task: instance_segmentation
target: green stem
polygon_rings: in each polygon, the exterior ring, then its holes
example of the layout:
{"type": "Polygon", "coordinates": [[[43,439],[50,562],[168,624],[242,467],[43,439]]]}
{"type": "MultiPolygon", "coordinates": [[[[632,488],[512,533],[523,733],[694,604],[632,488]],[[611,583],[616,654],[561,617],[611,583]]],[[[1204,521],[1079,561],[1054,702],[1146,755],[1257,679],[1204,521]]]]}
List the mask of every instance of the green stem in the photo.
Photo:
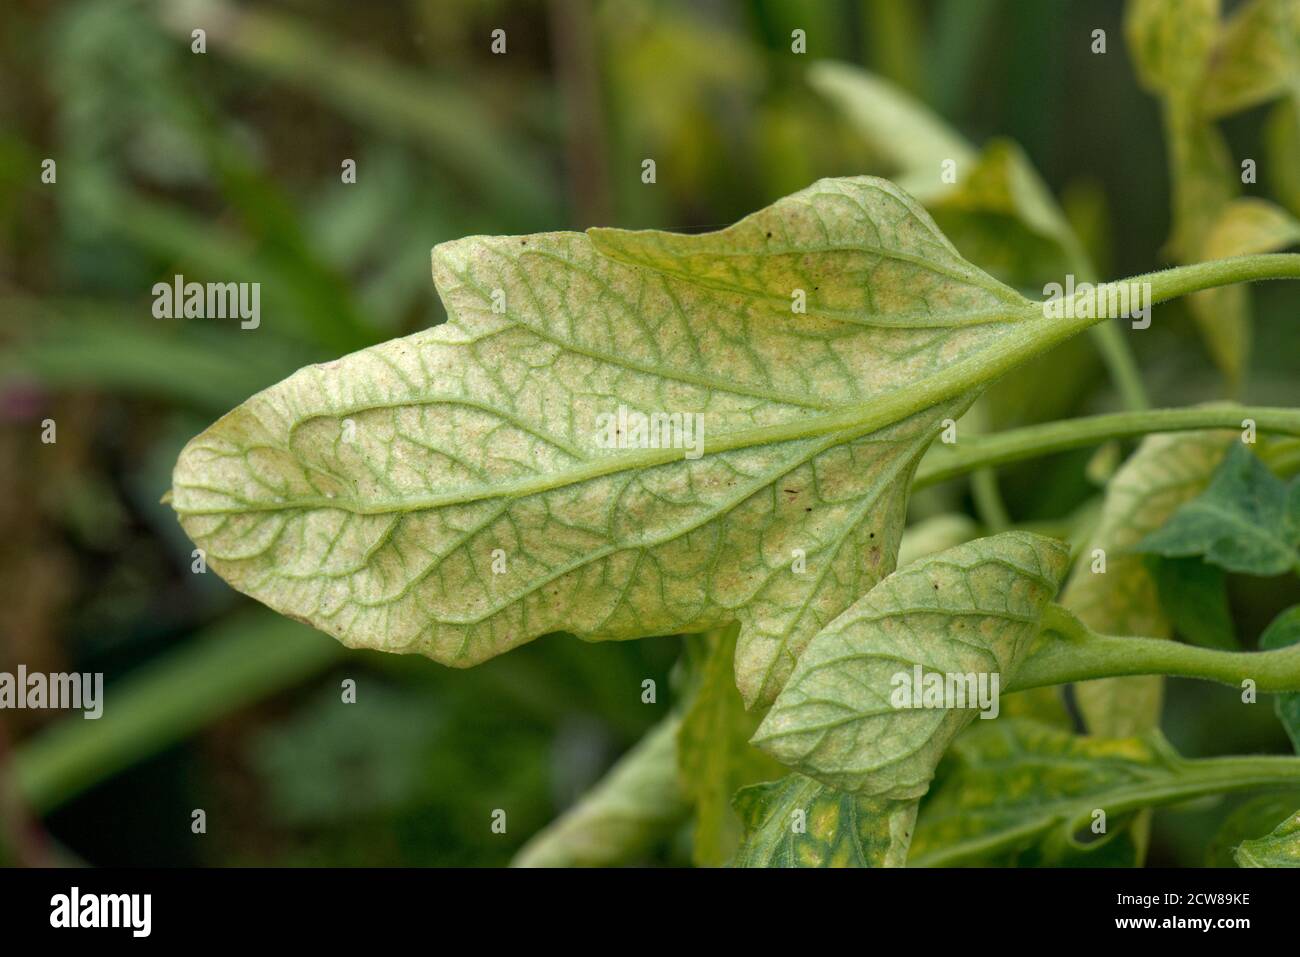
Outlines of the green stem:
{"type": "Polygon", "coordinates": [[[1135,283],[1151,282],[1152,302],[1158,303],[1203,290],[1243,282],[1274,279],[1300,278],[1300,253],[1266,254],[1243,256],[1191,264],[1135,276],[1120,282],[1135,283]]]}
{"type": "Polygon", "coordinates": [[[982,468],[974,471],[971,477],[971,489],[976,511],[980,519],[989,530],[994,533],[1003,531],[1010,527],[1012,523],[1000,491],[996,472],[990,468],[982,468]]]}
{"type": "MultiPolygon", "coordinates": [[[[1117,315],[1048,318],[1045,304],[1027,301],[1008,312],[1007,319],[1022,321],[1022,332],[973,353],[940,370],[853,406],[784,422],[738,430],[708,441],[709,454],[799,439],[822,437],[828,446],[876,431],[953,398],[970,395],[994,380],[1084,330],[1117,315]]],[[[176,509],[183,515],[243,513],[313,508],[343,509],[356,514],[394,514],[504,498],[518,498],[611,475],[682,460],[689,451],[675,448],[629,450],[582,461],[559,472],[521,478],[498,484],[366,505],[338,498],[299,498],[291,506],[268,502],[176,509]]],[[[1213,261],[1137,277],[1120,282],[1151,282],[1155,302],[1188,292],[1253,279],[1300,278],[1300,254],[1272,254],[1213,261]]],[[[1101,296],[1098,304],[1110,307],[1110,297],[1101,296]]]]}
{"type": "MultiPolygon", "coordinates": [[[[1282,788],[1300,786],[1300,758],[1292,756],[1262,755],[1191,759],[1177,758],[1172,762],[1177,775],[1173,780],[1142,783],[1115,789],[1093,806],[1105,807],[1108,813],[1115,814],[1152,806],[1179,803],[1203,796],[1253,790],[1261,787],[1282,788]]],[[[1072,822],[1076,827],[1085,823],[1088,817],[1085,811],[1072,822]]]]}
{"type": "Polygon", "coordinates": [[[1074,804],[1052,814],[1053,821],[1042,821],[1036,827],[1031,819],[1021,827],[990,835],[987,839],[964,841],[939,847],[908,862],[911,867],[952,866],[970,860],[985,859],[997,851],[1024,841],[1027,834],[1046,833],[1050,827],[1063,824],[1071,834],[1079,833],[1090,821],[1093,810],[1101,808],[1112,816],[1151,807],[1181,803],[1205,796],[1251,791],[1263,788],[1280,789],[1300,787],[1300,758],[1289,756],[1250,756],[1186,759],[1173,753],[1166,745],[1162,758],[1166,774],[1078,796],[1074,804]]]}
{"type": "Polygon", "coordinates": [[[1157,433],[1219,428],[1239,430],[1243,419],[1252,418],[1260,431],[1300,436],[1300,409],[1235,406],[1208,406],[1187,408],[1115,413],[1042,424],[982,437],[969,438],[953,445],[936,445],[918,469],[914,482],[916,488],[928,486],[983,468],[1101,443],[1109,440],[1157,433]]]}
{"type": "Polygon", "coordinates": [[[1283,439],[1272,442],[1260,452],[1261,457],[1273,472],[1280,478],[1287,479],[1300,472],[1300,440],[1294,439],[1283,439]]]}
{"type": "Polygon", "coordinates": [[[1247,679],[1253,680],[1261,693],[1300,692],[1300,644],[1265,652],[1231,652],[1194,646],[1168,640],[1138,637],[1117,637],[1097,634],[1060,606],[1050,604],[1043,618],[1043,631],[1052,633],[1028,656],[1007,687],[1007,692],[1102,678],[1132,675],[1160,675],[1203,679],[1238,687],[1247,679]]]}

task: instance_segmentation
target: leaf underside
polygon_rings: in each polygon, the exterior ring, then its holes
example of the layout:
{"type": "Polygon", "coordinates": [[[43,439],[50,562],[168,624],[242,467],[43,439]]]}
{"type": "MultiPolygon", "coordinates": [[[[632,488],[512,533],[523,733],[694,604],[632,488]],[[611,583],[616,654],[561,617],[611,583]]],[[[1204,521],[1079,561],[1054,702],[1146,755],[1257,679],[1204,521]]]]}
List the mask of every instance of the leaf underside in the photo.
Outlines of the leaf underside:
{"type": "Polygon", "coordinates": [[[959,416],[976,395],[958,393],[934,406],[897,400],[952,365],[1025,335],[1027,301],[963,260],[917,203],[886,181],[863,177],[822,181],[720,232],[695,236],[613,230],[462,239],[434,249],[434,277],[449,316],[447,324],[301,371],[247,401],[188,444],[175,467],[171,504],[212,568],[236,588],[353,646],[424,654],[448,665],[470,666],[553,630],[602,640],[692,631],[740,620],[735,676],[748,705],[771,702],[809,639],[894,567],[912,470],[946,418],[959,416]],[[642,413],[702,415],[703,456],[691,460],[681,448],[606,448],[599,419],[620,407],[642,413]],[[806,313],[791,312],[795,289],[806,295],[806,313]]]}
{"type": "Polygon", "coordinates": [[[1000,684],[1008,684],[1037,633],[1041,613],[1056,593],[1068,565],[1069,551],[1063,543],[1025,532],[1011,532],[966,543],[911,564],[889,576],[812,640],[753,740],[782,763],[829,786],[856,793],[899,799],[920,797],[927,790],[935,768],[951,741],[975,716],[980,705],[974,684],[967,687],[964,707],[917,707],[894,700],[899,677],[911,683],[917,667],[927,676],[978,676],[998,675],[1000,684]]]}

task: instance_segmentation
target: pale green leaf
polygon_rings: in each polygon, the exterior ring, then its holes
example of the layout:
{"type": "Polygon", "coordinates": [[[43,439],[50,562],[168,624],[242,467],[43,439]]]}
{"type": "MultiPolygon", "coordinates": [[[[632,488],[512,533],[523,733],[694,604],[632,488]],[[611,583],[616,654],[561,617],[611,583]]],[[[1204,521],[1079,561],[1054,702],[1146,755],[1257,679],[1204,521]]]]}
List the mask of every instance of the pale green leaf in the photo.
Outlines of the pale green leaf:
{"type": "Polygon", "coordinates": [[[514,867],[591,867],[614,866],[635,861],[678,828],[689,815],[689,804],[678,777],[676,740],[682,720],[674,715],[660,722],[609,770],[595,787],[555,821],[532,837],[511,862],[514,867]]]}
{"type": "Polygon", "coordinates": [[[684,788],[695,806],[693,861],[700,866],[720,866],[733,857],[741,837],[741,825],[732,808],[732,797],[740,787],[781,777],[786,771],[748,742],[762,717],[757,711],[747,711],[734,681],[734,661],[737,630],[734,626],[709,634],[710,646],[693,699],[685,715],[678,737],[679,767],[684,788]]]}
{"type": "Polygon", "coordinates": [[[1011,532],[966,543],[910,565],[889,576],[812,640],[753,740],[782,763],[829,786],[866,795],[903,799],[924,795],[940,758],[958,732],[974,719],[981,705],[995,716],[996,701],[980,701],[972,682],[965,703],[920,701],[922,686],[913,680],[917,671],[941,680],[954,675],[985,682],[986,693],[996,675],[1000,684],[1008,684],[1036,635],[1042,610],[1055,595],[1068,564],[1068,548],[1061,542],[1024,532],[1011,532]],[[907,681],[915,696],[904,702],[898,695],[900,678],[907,681]]]}
{"type": "Polygon", "coordinates": [[[979,152],[923,103],[859,67],[822,61],[809,70],[809,83],[839,107],[849,123],[880,153],[900,171],[899,183],[924,203],[942,229],[967,258],[1012,285],[1033,285],[1083,267],[1087,259],[1070,225],[1023,151],[1010,140],[992,140],[979,152]],[[940,178],[944,160],[955,163],[955,183],[946,183],[940,178]]]}
{"type": "Polygon", "coordinates": [[[1173,256],[1185,263],[1200,259],[1204,242],[1238,192],[1238,171],[1235,167],[1226,141],[1214,126],[1196,116],[1186,104],[1174,101],[1166,105],[1166,128],[1172,184],[1172,226],[1168,246],[1173,256]]]}
{"type": "Polygon", "coordinates": [[[1300,156],[1300,88],[1291,97],[1278,103],[1271,111],[1264,130],[1264,139],[1266,151],[1266,162],[1262,164],[1265,178],[1275,196],[1293,215],[1300,216],[1300,163],[1295,163],[1295,157],[1300,156]]]}
{"type": "Polygon", "coordinates": [[[1278,821],[1287,817],[1295,808],[1300,807],[1300,793],[1292,789],[1273,792],[1249,798],[1239,804],[1224,817],[1207,849],[1205,867],[1236,867],[1235,851],[1242,842],[1267,833],[1278,821]]]}
{"type": "Polygon", "coordinates": [[[1132,866],[1139,860],[1138,836],[1125,824],[1133,809],[1117,803],[1141,788],[1177,781],[1176,758],[1159,737],[1115,739],[1082,737],[1024,719],[1006,719],[980,723],[958,739],[940,768],[932,792],[923,802],[913,842],[910,863],[916,866],[983,865],[1048,866],[1132,866]],[[1096,809],[1108,812],[1104,836],[1090,833],[1096,809]]]}
{"type": "MultiPolygon", "coordinates": [[[[1163,98],[1172,187],[1172,227],[1167,250],[1182,263],[1282,249],[1296,241],[1295,227],[1277,207],[1258,199],[1237,200],[1240,172],[1223,137],[1210,118],[1254,101],[1267,89],[1269,97],[1280,90],[1278,79],[1264,79],[1263,61],[1277,58],[1266,51],[1279,44],[1290,48],[1297,37],[1278,38],[1272,28],[1285,21],[1292,30],[1299,5],[1291,4],[1288,11],[1274,10],[1273,0],[1243,6],[1224,29],[1219,22],[1218,0],[1136,0],[1127,7],[1126,33],[1144,85],[1163,98]]],[[[1232,287],[1192,296],[1189,306],[1211,356],[1235,389],[1245,375],[1251,342],[1249,299],[1245,288],[1232,287]]]]}
{"type": "MultiPolygon", "coordinates": [[[[1285,210],[1268,201],[1254,198],[1238,198],[1223,206],[1217,219],[1208,226],[1208,234],[1204,237],[1199,258],[1209,260],[1280,251],[1300,241],[1300,223],[1285,210]]],[[[1251,342],[1250,294],[1245,286],[1235,285],[1199,292],[1188,298],[1189,307],[1212,357],[1232,382],[1239,382],[1245,374],[1251,342]]]]}
{"type": "Polygon", "coordinates": [[[1300,88],[1300,4],[1292,0],[1251,0],[1241,5],[1225,23],[1207,71],[1199,103],[1204,116],[1217,117],[1240,111],[1300,88]]]}
{"type": "Polygon", "coordinates": [[[1262,838],[1244,841],[1234,852],[1238,866],[1264,868],[1300,868],[1300,810],[1279,824],[1271,833],[1262,838]]]}
{"type": "Polygon", "coordinates": [[[744,822],[747,834],[732,864],[739,867],[900,867],[905,864],[916,817],[917,803],[854,795],[834,790],[802,775],[792,773],[778,781],[744,788],[735,796],[735,808],[744,822]]]}
{"type": "Polygon", "coordinates": [[[812,64],[807,75],[809,84],[838,107],[845,117],[893,167],[904,175],[900,183],[924,201],[924,190],[938,187],[941,162],[952,159],[960,170],[975,159],[975,149],[924,104],[892,83],[853,65],[828,61],[812,64]]]}
{"type": "Polygon", "coordinates": [[[1125,11],[1124,26],[1127,42],[1135,63],[1139,79],[1145,88],[1166,97],[1194,97],[1218,37],[1220,9],[1220,0],[1129,0],[1125,11]]]}
{"type": "Polygon", "coordinates": [[[1235,175],[1227,145],[1212,124],[1202,116],[1198,95],[1220,32],[1218,0],[1131,0],[1125,11],[1125,34],[1142,85],[1163,99],[1173,194],[1173,225],[1168,247],[1181,262],[1194,261],[1208,232],[1226,204],[1236,195],[1235,175]]]}
{"type": "Polygon", "coordinates": [[[1021,148],[1011,140],[997,139],[988,142],[974,163],[958,169],[957,184],[939,190],[927,200],[927,207],[946,234],[970,259],[1006,281],[1022,285],[1034,285],[1069,272],[1090,271],[1085,254],[1069,222],[1021,148]]]}
{"type": "MultiPolygon", "coordinates": [[[[942,513],[911,525],[905,531],[899,552],[898,565],[900,569],[917,560],[976,538],[978,534],[978,525],[972,518],[960,513],[942,513]]],[[[1001,715],[1033,718],[1059,727],[1073,728],[1074,720],[1068,709],[1061,686],[1050,685],[1003,695],[1001,702],[1001,715]]],[[[931,454],[944,447],[932,447],[931,454]]]]}
{"type": "MultiPolygon", "coordinates": [[[[1202,250],[1204,259],[1208,260],[1279,251],[1300,242],[1300,221],[1285,210],[1268,201],[1254,198],[1243,198],[1234,201],[1225,208],[1205,239],[1202,250]]],[[[1198,299],[1212,290],[1207,290],[1194,295],[1198,299]]]]}
{"type": "Polygon", "coordinates": [[[736,678],[748,704],[771,702],[808,639],[893,568],[912,470],[946,418],[959,416],[978,392],[954,371],[1004,360],[1007,350],[1061,338],[1060,326],[1012,290],[966,263],[917,204],[885,180],[856,178],[822,181],[720,232],[698,235],[613,230],[464,239],[436,247],[433,273],[450,317],[446,324],[302,371],[242,404],[189,444],[177,462],[171,501],[188,533],[207,553],[209,566],[237,588],[354,646],[425,654],[448,665],[469,666],[556,629],[597,640],[696,631],[740,620],[736,678]],[[622,408],[639,415],[693,413],[701,416],[702,456],[680,447],[607,448],[602,420],[622,408]],[[791,312],[796,288],[806,295],[807,313],[791,312]]]}
{"type": "MultiPolygon", "coordinates": [[[[1160,606],[1156,586],[1141,555],[1126,551],[1147,534],[1162,525],[1176,509],[1202,491],[1235,436],[1230,432],[1199,432],[1148,436],[1108,483],[1100,520],[1062,594],[1062,603],[1092,629],[1104,634],[1167,637],[1172,629],[1160,606]],[[1096,573],[1098,549],[1104,554],[1105,573],[1096,573]]],[[[1161,679],[1156,676],[1105,679],[1082,683],[1075,688],[1080,710],[1090,731],[1110,737],[1128,736],[1156,726],[1161,708],[1161,679]]]]}

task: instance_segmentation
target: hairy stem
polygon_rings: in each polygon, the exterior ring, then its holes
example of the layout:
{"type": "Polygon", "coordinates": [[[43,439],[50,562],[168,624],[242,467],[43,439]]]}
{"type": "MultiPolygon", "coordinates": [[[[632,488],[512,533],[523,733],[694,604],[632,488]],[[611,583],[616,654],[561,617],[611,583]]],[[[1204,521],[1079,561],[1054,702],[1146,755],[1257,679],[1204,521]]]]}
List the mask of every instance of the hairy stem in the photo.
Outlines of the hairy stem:
{"type": "Polygon", "coordinates": [[[1206,289],[1243,282],[1273,279],[1300,278],[1300,253],[1266,254],[1243,256],[1186,265],[1132,277],[1124,282],[1151,283],[1152,301],[1158,303],[1206,289]]]}
{"type": "MultiPolygon", "coordinates": [[[[1117,789],[1107,796],[1103,805],[1109,813],[1121,813],[1155,805],[1176,803],[1202,796],[1252,790],[1258,788],[1300,787],[1300,757],[1271,755],[1189,759],[1178,758],[1173,762],[1178,774],[1173,781],[1137,784],[1117,789]]],[[[1087,822],[1086,814],[1082,814],[1073,823],[1078,826],[1087,822]]]]}
{"type": "Polygon", "coordinates": [[[1265,652],[1233,652],[1204,648],[1161,639],[1137,637],[1118,637],[1097,634],[1060,606],[1051,605],[1044,614],[1043,631],[1051,634],[1026,659],[1005,690],[1010,691],[1102,678],[1133,675],[1160,675],[1203,679],[1238,687],[1249,678],[1261,693],[1300,692],[1300,644],[1265,652]]]}
{"type": "Polygon", "coordinates": [[[1115,413],[1042,424],[1008,431],[985,437],[968,438],[954,445],[936,445],[917,471],[913,487],[925,487],[982,468],[1097,444],[1114,439],[1141,436],[1152,433],[1219,428],[1241,430],[1243,418],[1253,419],[1259,431],[1288,435],[1300,435],[1300,409],[1222,405],[1216,406],[1115,413]]]}

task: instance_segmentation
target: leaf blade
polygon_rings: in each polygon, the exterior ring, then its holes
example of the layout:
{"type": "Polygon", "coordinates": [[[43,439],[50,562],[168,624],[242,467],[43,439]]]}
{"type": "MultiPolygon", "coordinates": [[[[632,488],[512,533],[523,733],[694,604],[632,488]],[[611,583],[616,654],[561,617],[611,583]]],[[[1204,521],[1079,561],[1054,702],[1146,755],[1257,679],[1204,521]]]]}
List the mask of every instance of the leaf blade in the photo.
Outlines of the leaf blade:
{"type": "Polygon", "coordinates": [[[1002,675],[1008,682],[1037,633],[1037,620],[1059,586],[1069,560],[1065,544],[1024,532],[1010,532],[955,547],[894,572],[810,642],[790,679],[755,735],[754,742],[786,765],[831,787],[871,796],[908,800],[923,795],[946,748],[985,702],[972,701],[963,693],[963,703],[920,704],[922,690],[912,678],[919,671],[927,683],[931,677],[1002,675]],[[897,698],[900,675],[912,689],[907,702],[897,698]]]}
{"type": "Polygon", "coordinates": [[[467,666],[558,628],[595,639],[700,630],[740,620],[737,680],[749,705],[771,701],[808,638],[893,567],[911,470],[946,418],[961,414],[975,394],[936,385],[947,370],[1030,335],[1060,336],[1025,299],[963,261],[923,210],[891,183],[865,178],[823,181],[718,233],[695,236],[607,231],[461,239],[435,249],[435,275],[450,318],[445,325],[305,370],[249,400],[187,446],[175,470],[173,502],[189,535],[208,550],[210,566],[239,589],[352,645],[423,653],[449,665],[467,666]],[[662,410],[700,415],[707,451],[694,461],[680,448],[605,449],[596,422],[621,406],[646,416],[662,410]],[[807,293],[807,314],[790,311],[791,283],[807,293]],[[808,557],[808,574],[795,573],[788,559],[798,546],[808,557]],[[506,574],[488,568],[497,549],[508,558],[506,574]]]}
{"type": "Polygon", "coordinates": [[[1135,550],[1176,558],[1197,555],[1228,571],[1263,576],[1277,575],[1300,566],[1300,532],[1294,505],[1300,496],[1281,481],[1242,443],[1236,443],[1216,470],[1204,492],[1182,506],[1159,528],[1134,545],[1135,550]]]}
{"type": "Polygon", "coordinates": [[[1291,868],[1300,867],[1300,811],[1281,822],[1270,834],[1261,838],[1245,841],[1235,849],[1234,856],[1239,867],[1284,867],[1291,868]]]}
{"type": "Polygon", "coordinates": [[[746,828],[746,836],[732,864],[738,867],[901,867],[905,864],[917,810],[916,801],[894,801],[838,792],[802,775],[792,774],[774,782],[747,787],[738,792],[733,803],[746,828]]]}

